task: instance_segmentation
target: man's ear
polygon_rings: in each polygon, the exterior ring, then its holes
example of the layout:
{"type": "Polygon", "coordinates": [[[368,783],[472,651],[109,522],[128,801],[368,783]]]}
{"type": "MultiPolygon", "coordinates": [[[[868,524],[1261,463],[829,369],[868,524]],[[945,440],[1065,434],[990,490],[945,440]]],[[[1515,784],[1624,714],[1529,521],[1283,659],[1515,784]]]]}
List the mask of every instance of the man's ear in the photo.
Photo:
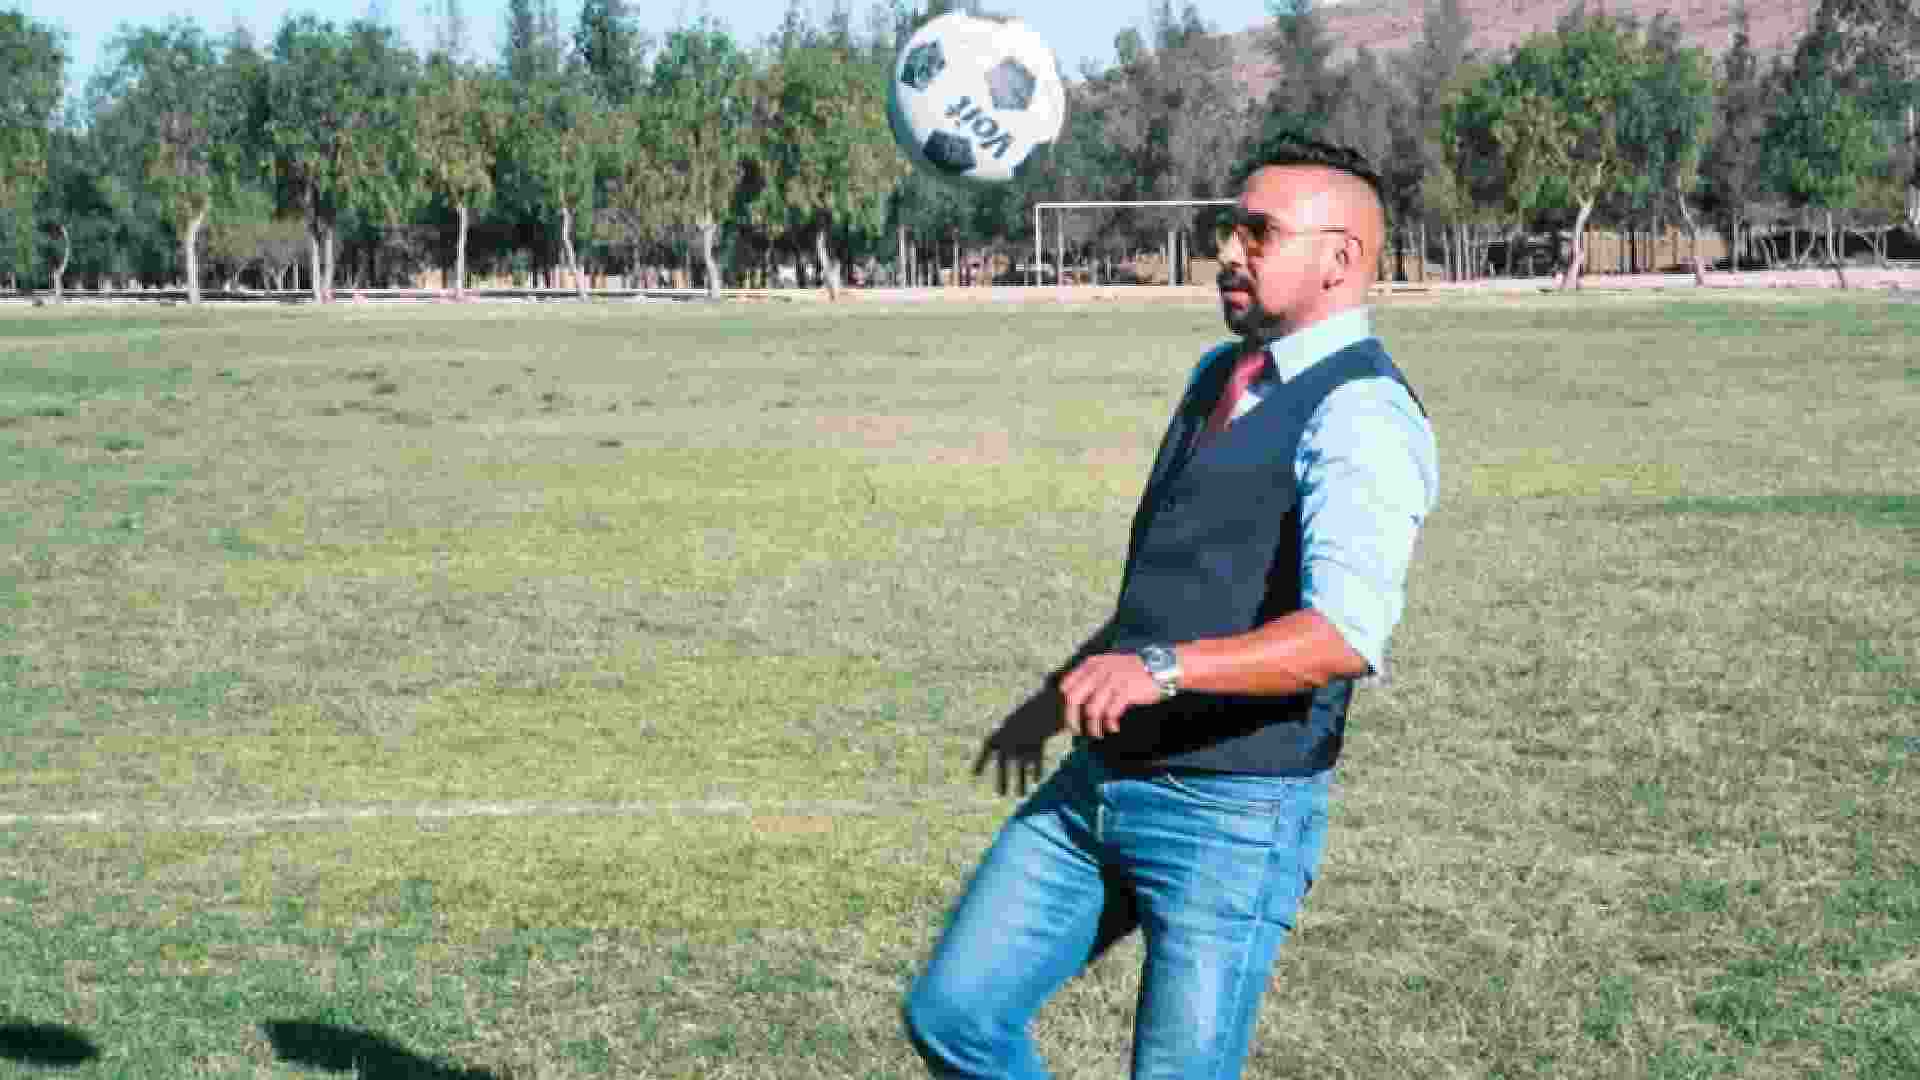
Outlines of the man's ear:
{"type": "Polygon", "coordinates": [[[1354,249],[1359,244],[1353,236],[1343,234],[1341,243],[1332,256],[1332,263],[1325,278],[1325,287],[1332,288],[1344,283],[1353,274],[1357,271],[1357,256],[1354,249]]]}
{"type": "Polygon", "coordinates": [[[1351,271],[1350,261],[1346,244],[1343,243],[1331,253],[1323,278],[1323,288],[1330,289],[1337,287],[1343,283],[1351,271]]]}

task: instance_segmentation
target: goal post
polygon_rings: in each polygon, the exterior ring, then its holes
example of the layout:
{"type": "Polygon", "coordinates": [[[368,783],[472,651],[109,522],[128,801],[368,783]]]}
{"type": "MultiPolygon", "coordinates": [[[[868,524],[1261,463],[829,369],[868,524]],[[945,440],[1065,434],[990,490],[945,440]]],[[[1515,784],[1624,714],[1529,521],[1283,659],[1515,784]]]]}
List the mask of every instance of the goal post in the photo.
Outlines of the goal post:
{"type": "MultiPolygon", "coordinates": [[[[1057,272],[1056,283],[1064,284],[1064,225],[1066,211],[1086,209],[1160,208],[1234,205],[1235,199],[1176,199],[1171,200],[1094,201],[1038,202],[1034,204],[1034,259],[1030,272],[1033,283],[1039,285],[1044,283],[1040,277],[1043,255],[1044,220],[1042,211],[1055,210],[1057,272]]],[[[1174,285],[1177,279],[1169,263],[1169,285],[1174,285]]]]}

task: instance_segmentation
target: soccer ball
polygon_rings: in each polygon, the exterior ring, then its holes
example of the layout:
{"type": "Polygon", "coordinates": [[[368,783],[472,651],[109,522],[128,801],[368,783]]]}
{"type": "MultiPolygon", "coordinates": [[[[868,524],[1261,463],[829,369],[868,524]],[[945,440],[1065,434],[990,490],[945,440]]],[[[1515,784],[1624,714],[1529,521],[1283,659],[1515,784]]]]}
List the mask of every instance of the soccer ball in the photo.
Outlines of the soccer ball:
{"type": "Polygon", "coordinates": [[[1020,21],[950,12],[930,20],[907,41],[897,57],[888,97],[889,123],[902,149],[918,165],[939,176],[967,181],[1004,182],[1014,178],[1034,152],[1057,137],[1065,120],[1065,90],[1053,52],[1036,32],[1020,21]]]}

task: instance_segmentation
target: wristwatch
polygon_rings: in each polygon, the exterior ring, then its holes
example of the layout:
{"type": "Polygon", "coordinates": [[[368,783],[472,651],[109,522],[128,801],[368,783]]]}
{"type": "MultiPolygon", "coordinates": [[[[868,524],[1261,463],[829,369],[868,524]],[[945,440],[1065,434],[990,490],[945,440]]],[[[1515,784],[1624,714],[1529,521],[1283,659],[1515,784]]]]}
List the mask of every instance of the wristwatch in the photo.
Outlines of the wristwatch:
{"type": "Polygon", "coordinates": [[[1137,653],[1151,677],[1160,689],[1163,699],[1171,698],[1179,692],[1182,672],[1175,651],[1169,645],[1151,644],[1138,649],[1137,653]]]}

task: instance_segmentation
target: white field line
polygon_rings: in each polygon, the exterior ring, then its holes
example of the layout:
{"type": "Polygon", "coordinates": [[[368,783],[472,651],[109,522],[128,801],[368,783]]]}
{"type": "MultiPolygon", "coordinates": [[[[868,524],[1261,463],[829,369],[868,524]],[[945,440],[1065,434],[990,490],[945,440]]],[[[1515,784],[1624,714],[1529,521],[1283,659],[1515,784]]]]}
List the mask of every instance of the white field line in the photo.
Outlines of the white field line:
{"type": "Polygon", "coordinates": [[[0,826],[37,826],[58,828],[189,829],[268,829],[293,826],[394,820],[447,821],[492,818],[524,818],[580,816],[625,817],[707,816],[792,817],[880,816],[916,810],[943,811],[1015,806],[1017,800],[976,797],[961,800],[930,799],[875,802],[852,800],[813,800],[750,802],[733,799],[657,802],[561,802],[533,801],[347,805],[328,805],[219,813],[186,814],[125,808],[39,813],[0,813],[0,826]]]}

